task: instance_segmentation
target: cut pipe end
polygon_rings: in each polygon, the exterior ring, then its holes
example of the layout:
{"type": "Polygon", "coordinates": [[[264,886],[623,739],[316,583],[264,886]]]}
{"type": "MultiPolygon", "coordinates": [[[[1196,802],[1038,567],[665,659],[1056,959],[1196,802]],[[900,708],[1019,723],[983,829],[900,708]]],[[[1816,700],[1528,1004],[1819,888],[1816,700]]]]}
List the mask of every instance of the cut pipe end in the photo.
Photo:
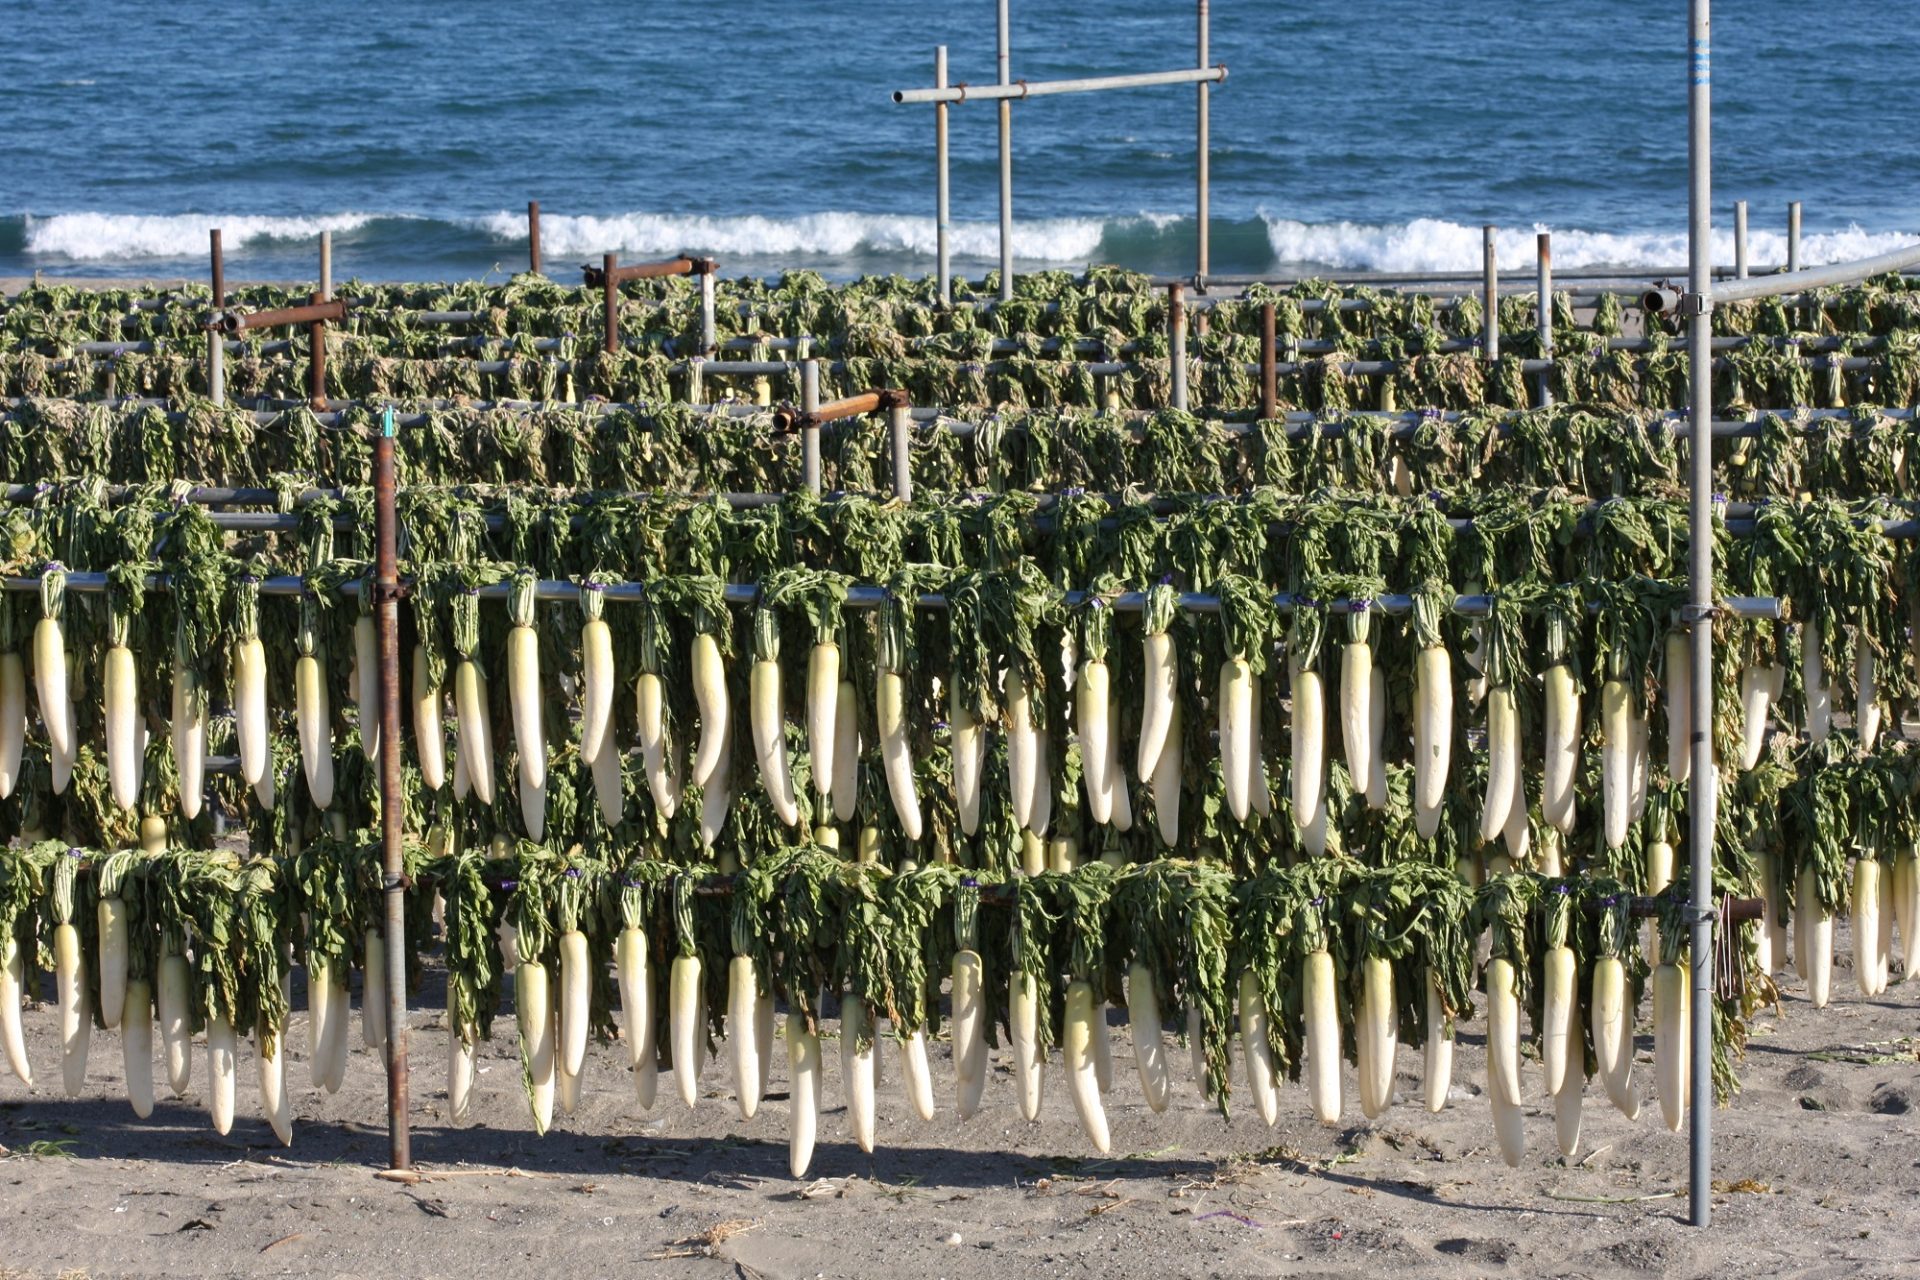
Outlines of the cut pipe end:
{"type": "Polygon", "coordinates": [[[1652,287],[1644,291],[1640,298],[1642,309],[1651,314],[1660,314],[1679,311],[1682,296],[1679,290],[1662,285],[1652,287]]]}

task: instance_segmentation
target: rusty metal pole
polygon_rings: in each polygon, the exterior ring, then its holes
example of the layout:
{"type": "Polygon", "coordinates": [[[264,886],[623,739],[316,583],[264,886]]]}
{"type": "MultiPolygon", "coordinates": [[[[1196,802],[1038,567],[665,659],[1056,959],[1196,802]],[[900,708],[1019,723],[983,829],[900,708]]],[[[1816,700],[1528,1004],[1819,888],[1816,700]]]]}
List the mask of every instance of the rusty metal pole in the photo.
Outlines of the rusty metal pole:
{"type": "Polygon", "coordinates": [[[540,218],[540,206],[537,200],[528,202],[529,256],[529,269],[531,274],[538,275],[542,273],[540,218]]]}
{"type": "Polygon", "coordinates": [[[1277,416],[1276,308],[1274,302],[1263,303],[1261,312],[1260,365],[1261,388],[1260,411],[1262,419],[1271,419],[1277,416]]]}
{"type": "Polygon", "coordinates": [[[1789,202],[1788,216],[1787,271],[1791,273],[1800,269],[1801,249],[1802,203],[1798,201],[1789,202]]]}
{"type": "MultiPolygon", "coordinates": [[[[216,405],[223,405],[225,401],[224,370],[224,332],[216,328],[209,332],[208,367],[209,399],[216,405]]],[[[212,296],[212,309],[216,314],[225,307],[225,294],[222,231],[216,228],[210,230],[210,261],[212,296]]]]}
{"type": "MultiPolygon", "coordinates": [[[[949,124],[947,103],[938,101],[935,105],[936,121],[936,220],[937,270],[940,302],[943,307],[951,305],[949,152],[948,135],[949,124]]],[[[936,46],[935,61],[935,87],[944,88],[948,86],[947,46],[936,46]]]]}
{"type": "MultiPolygon", "coordinates": [[[[1554,359],[1551,238],[1549,232],[1540,232],[1537,236],[1537,283],[1538,301],[1536,317],[1540,359],[1550,362],[1554,359]]],[[[1551,387],[1552,368],[1551,363],[1540,372],[1538,388],[1539,402],[1542,407],[1551,405],[1553,396],[1551,387]]]]}
{"type": "Polygon", "coordinates": [[[819,361],[810,357],[801,364],[802,385],[801,404],[804,421],[802,429],[803,473],[806,486],[816,497],[822,490],[822,472],[820,426],[811,416],[819,409],[819,361]]]}
{"type": "Polygon", "coordinates": [[[895,495],[901,502],[912,502],[912,487],[910,449],[912,418],[911,406],[905,402],[893,404],[889,409],[890,446],[893,474],[893,487],[895,495]]]}
{"type": "MultiPolygon", "coordinates": [[[[310,354],[309,375],[311,407],[317,411],[326,409],[326,325],[324,320],[317,320],[309,323],[310,354]]],[[[318,304],[326,300],[318,290],[310,295],[309,303],[318,304]]]]}
{"type": "Polygon", "coordinates": [[[615,273],[617,266],[617,254],[607,252],[603,257],[603,293],[604,303],[603,354],[614,355],[618,345],[618,315],[617,286],[615,282],[615,273]]]}
{"type": "Polygon", "coordinates": [[[1495,237],[1496,228],[1491,224],[1483,226],[1483,303],[1484,307],[1483,328],[1483,357],[1489,364],[1499,359],[1500,330],[1498,312],[1499,295],[1495,237]]]}
{"type": "Polygon", "coordinates": [[[1186,343],[1186,321],[1183,286],[1176,282],[1168,286],[1168,317],[1170,350],[1171,408],[1184,411],[1188,406],[1186,343]]]}
{"type": "Polygon", "coordinates": [[[406,994],[405,895],[407,884],[403,869],[404,794],[401,764],[402,729],[399,644],[395,451],[396,415],[388,406],[375,444],[374,469],[376,536],[375,597],[374,605],[379,655],[380,731],[383,746],[378,756],[383,857],[384,918],[388,1039],[386,1053],[390,1169],[410,1168],[409,1097],[409,1035],[406,994]]]}

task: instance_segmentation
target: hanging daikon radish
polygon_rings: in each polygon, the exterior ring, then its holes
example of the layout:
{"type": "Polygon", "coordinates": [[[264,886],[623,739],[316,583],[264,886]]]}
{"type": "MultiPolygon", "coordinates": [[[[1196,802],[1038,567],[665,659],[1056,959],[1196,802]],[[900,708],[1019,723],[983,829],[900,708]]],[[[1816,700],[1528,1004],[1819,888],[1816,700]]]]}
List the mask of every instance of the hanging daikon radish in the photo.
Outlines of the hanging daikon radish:
{"type": "Polygon", "coordinates": [[[19,779],[26,731],[26,674],[15,631],[15,614],[11,608],[0,611],[0,800],[11,796],[19,779]]]}
{"type": "Polygon", "coordinates": [[[131,619],[116,598],[109,615],[109,647],[105,653],[102,683],[108,772],[111,796],[122,811],[133,811],[138,801],[142,773],[141,730],[137,675],[134,656],[127,645],[131,619]]]}
{"type": "MultiPolygon", "coordinates": [[[[191,991],[191,972],[185,955],[186,945],[177,925],[168,925],[162,929],[161,953],[156,975],[155,998],[156,1016],[160,1029],[169,1085],[176,1097],[185,1097],[191,1079],[192,996],[191,991]]],[[[316,1073],[320,1069],[316,1057],[316,1073]]]]}
{"type": "Polygon", "coordinates": [[[625,755],[610,733],[600,752],[590,764],[590,776],[603,823],[609,828],[617,827],[625,818],[625,755]]]}
{"type": "Polygon", "coordinates": [[[1639,1103],[1631,1085],[1634,1013],[1621,952],[1633,936],[1629,902],[1624,897],[1605,906],[1599,920],[1599,949],[1592,965],[1591,992],[1592,1039],[1597,1068],[1610,1101],[1631,1120],[1638,1117],[1639,1103]]]}
{"type": "MultiPolygon", "coordinates": [[[[69,770],[76,750],[73,711],[69,695],[67,663],[62,624],[66,570],[57,562],[48,562],[40,579],[41,618],[36,624],[33,640],[34,676],[41,717],[48,734],[49,754],[56,763],[55,775],[62,774],[61,761],[69,770]]],[[[65,788],[56,785],[56,794],[65,788]]]]}
{"type": "Polygon", "coordinates": [[[674,879],[673,897],[676,949],[669,971],[669,1025],[672,1065],[682,1102],[689,1108],[696,1106],[705,1029],[702,965],[694,942],[692,912],[692,882],[683,874],[674,879]]]}
{"type": "Polygon", "coordinates": [[[364,757],[371,763],[377,759],[380,743],[380,669],[377,633],[372,606],[371,574],[361,581],[359,595],[360,609],[353,628],[354,655],[353,684],[358,723],[364,757]]]}
{"type": "Polygon", "coordinates": [[[875,1030],[871,1013],[863,997],[849,990],[842,997],[841,1038],[843,1086],[846,1090],[849,1120],[856,1143],[864,1153],[870,1154],[874,1151],[876,1114],[875,1103],[875,1030]]]}
{"type": "Polygon", "coordinates": [[[1691,725],[1692,674],[1690,632],[1676,625],[1668,631],[1665,641],[1664,659],[1668,774],[1674,784],[1685,784],[1690,776],[1691,760],[1691,725]]]}
{"type": "Polygon", "coordinates": [[[1323,944],[1308,951],[1303,960],[1302,982],[1307,1084],[1312,1111],[1316,1119],[1323,1124],[1337,1123],[1341,1108],[1340,1061],[1341,1053],[1333,960],[1323,944]]]}
{"type": "Polygon", "coordinates": [[[508,610],[511,624],[506,643],[509,705],[517,757],[517,776],[523,822],[529,836],[537,843],[543,838],[545,818],[546,751],[542,708],[539,644],[536,628],[536,579],[530,568],[515,572],[509,587],[508,610]]]}
{"type": "Polygon", "coordinates": [[[1150,779],[1157,829],[1162,843],[1169,848],[1178,844],[1184,753],[1184,737],[1183,712],[1176,701],[1171,718],[1172,722],[1166,740],[1157,755],[1154,772],[1150,779]]]}
{"type": "MultiPolygon", "coordinates": [[[[1249,1091],[1257,1112],[1270,1128],[1278,1121],[1278,1079],[1273,1051],[1269,1036],[1269,1014],[1260,988],[1259,975],[1250,968],[1243,971],[1238,982],[1238,1016],[1249,1091]]],[[[1157,1039],[1159,1033],[1157,1025],[1152,1029],[1157,1039]]]]}
{"type": "MultiPolygon", "coordinates": [[[[182,818],[191,821],[199,815],[204,799],[204,777],[209,697],[204,681],[193,663],[193,655],[186,647],[186,635],[177,633],[172,687],[171,736],[177,774],[179,810],[182,818]]],[[[331,779],[329,775],[325,802],[315,790],[316,807],[324,809],[331,804],[331,779]]]]}
{"type": "Polygon", "coordinates": [[[1397,1042],[1397,1010],[1391,961],[1382,955],[1370,954],[1361,959],[1359,1000],[1355,1013],[1356,1054],[1362,1110],[1367,1119],[1375,1119],[1391,1106],[1397,1042]]]}
{"type": "Polygon", "coordinates": [[[978,947],[979,888],[972,880],[964,880],[955,893],[955,951],[951,965],[952,1037],[958,1114],[963,1121],[978,1112],[986,1081],[987,1072],[985,969],[978,947]]]}
{"type": "Polygon", "coordinates": [[[1861,750],[1868,753],[1874,750],[1880,728],[1882,711],[1878,699],[1877,676],[1877,656],[1872,639],[1863,626],[1856,640],[1856,660],[1854,722],[1861,750]]]}
{"type": "Polygon", "coordinates": [[[65,1093],[69,1098],[79,1096],[84,1084],[91,1030],[86,961],[78,929],[73,922],[79,854],[77,850],[55,859],[51,901],[53,954],[55,963],[55,985],[65,1093]]]}
{"type": "Polygon", "coordinates": [[[1033,1121],[1039,1118],[1045,1059],[1039,1039],[1039,1001],[1041,997],[1034,976],[1015,968],[1009,979],[1009,1023],[1014,1061],[1014,1077],[1020,1112],[1024,1120],[1033,1121]]]}
{"type": "Polygon", "coordinates": [[[913,602],[889,589],[877,620],[876,725],[887,788],[905,840],[914,844],[922,838],[923,825],[911,747],[911,728],[907,722],[907,669],[911,648],[909,632],[913,602]]]}
{"type": "Polygon", "coordinates": [[[1149,1107],[1155,1113],[1165,1111],[1170,1095],[1170,1077],[1156,987],[1150,969],[1137,958],[1129,968],[1126,987],[1129,1028],[1142,1090],[1149,1107]]]}
{"type": "Polygon", "coordinates": [[[1616,667],[1610,668],[1608,679],[1603,683],[1601,697],[1603,822],[1605,842],[1610,850],[1617,850],[1624,844],[1630,819],[1630,797],[1632,785],[1633,723],[1635,718],[1629,686],[1622,671],[1616,667]]]}
{"type": "Polygon", "coordinates": [[[25,982],[25,957],[16,931],[9,920],[4,937],[0,937],[0,1046],[4,1051],[8,1066],[24,1086],[31,1087],[33,1079],[30,1062],[26,1053],[21,1013],[25,982]]]}
{"type": "Polygon", "coordinates": [[[1818,617],[1809,619],[1802,627],[1802,672],[1807,718],[1806,728],[1811,741],[1817,745],[1826,739],[1831,727],[1831,691],[1826,680],[1824,656],[1824,627],[1818,617]]]}
{"type": "Polygon", "coordinates": [[[1576,958],[1568,940],[1573,923],[1570,889],[1564,884],[1549,887],[1539,908],[1544,925],[1544,952],[1542,964],[1542,1009],[1540,1022],[1541,1056],[1547,1093],[1557,1095],[1567,1080],[1569,1057],[1583,1056],[1585,1050],[1574,1030],[1578,1001],[1576,958]]]}
{"type": "Polygon", "coordinates": [[[840,636],[848,580],[839,574],[815,573],[806,576],[800,595],[812,628],[812,644],[808,654],[805,717],[808,748],[814,785],[823,813],[843,775],[839,762],[840,733],[838,722],[843,682],[840,636]]]}
{"type": "Polygon", "coordinates": [[[957,681],[949,685],[949,718],[955,804],[962,832],[970,837],[978,833],[980,819],[980,784],[986,750],[986,732],[973,711],[962,698],[957,681]]]}
{"type": "Polygon", "coordinates": [[[1292,788],[1293,818],[1297,833],[1305,834],[1321,827],[1325,806],[1325,761],[1324,757],[1325,711],[1322,681],[1317,668],[1324,617],[1318,608],[1295,608],[1289,650],[1292,693],[1292,788]]]}
{"type": "Polygon", "coordinates": [[[1554,1094],[1557,1144],[1563,1156],[1570,1159],[1578,1148],[1582,1121],[1582,1106],[1587,1077],[1582,1016],[1579,1002],[1576,998],[1570,1006],[1569,1049],[1565,1072],[1561,1087],[1554,1094]]]}
{"type": "Polygon", "coordinates": [[[1796,951],[1796,968],[1807,984],[1810,999],[1816,1009],[1824,1009],[1830,997],[1833,942],[1833,910],[1819,893],[1819,878],[1810,859],[1804,859],[1799,873],[1793,923],[1793,938],[1796,951]]]}
{"type": "Polygon", "coordinates": [[[130,965],[128,905],[122,897],[122,880],[132,866],[132,851],[121,850],[101,860],[95,866],[97,976],[102,1026],[110,1030],[118,1027],[125,1002],[130,965]]]}
{"type": "Polygon", "coordinates": [[[1419,648],[1415,659],[1414,720],[1414,781],[1416,830],[1421,839],[1431,839],[1438,830],[1445,795],[1453,733],[1452,720],[1453,689],[1450,659],[1439,627],[1446,604],[1440,591],[1429,587],[1413,595],[1414,633],[1419,648]]]}
{"type": "Polygon", "coordinates": [[[616,943],[615,964],[623,1037],[638,1102],[642,1109],[650,1109],[655,1099],[657,1083],[654,1007],[641,883],[626,879],[619,894],[622,928],[616,943]]]}
{"type": "Polygon", "coordinates": [[[1170,630],[1179,601],[1173,588],[1163,583],[1147,590],[1144,607],[1142,709],[1136,771],[1141,778],[1156,778],[1162,752],[1170,740],[1178,740],[1174,728],[1179,667],[1178,656],[1170,630]]]}
{"type": "Polygon", "coordinates": [[[1102,596],[1090,595],[1083,623],[1082,658],[1073,690],[1077,730],[1089,815],[1095,824],[1104,825],[1111,821],[1115,781],[1109,775],[1115,756],[1109,740],[1114,731],[1110,721],[1112,700],[1110,675],[1106,659],[1111,629],[1111,612],[1102,596]]]}
{"type": "Polygon", "coordinates": [[[1645,814],[1649,789],[1650,767],[1650,733],[1649,718],[1644,708],[1635,704],[1631,722],[1628,815],[1630,822],[1639,822],[1645,814]]]}
{"type": "Polygon", "coordinates": [[[1911,980],[1920,966],[1920,862],[1912,845],[1907,845],[1896,857],[1893,868],[1892,900],[1894,917],[1900,935],[1903,980],[1911,980]]]}
{"type": "Polygon", "coordinates": [[[720,762],[728,741],[729,725],[729,700],[721,644],[727,638],[727,617],[723,599],[717,596],[713,599],[698,602],[693,611],[694,636],[691,644],[690,661],[694,696],[700,723],[700,731],[691,778],[693,784],[705,787],[720,762]]]}
{"type": "Polygon", "coordinates": [[[1785,904],[1779,862],[1772,849],[1755,847],[1752,852],[1755,879],[1760,889],[1763,907],[1761,919],[1757,922],[1756,935],[1758,968],[1770,977],[1783,971],[1789,959],[1785,904]]]}
{"type": "Polygon", "coordinates": [[[581,759],[591,766],[597,762],[603,749],[619,750],[612,727],[616,674],[611,628],[604,618],[604,585],[590,579],[581,585],[578,599],[583,618],[581,637],[581,759]]]}
{"type": "MultiPolygon", "coordinates": [[[[304,773],[315,808],[323,810],[331,807],[334,783],[329,697],[318,649],[319,638],[318,606],[310,592],[301,596],[295,669],[296,721],[304,773]]],[[[174,742],[177,753],[181,747],[183,679],[187,678],[176,654],[175,677],[174,742]]],[[[489,769],[486,799],[490,802],[491,773],[489,769]]],[[[185,779],[182,775],[182,798],[185,802],[185,779]]],[[[463,747],[465,729],[463,716],[463,747]]]]}
{"type": "Polygon", "coordinates": [[[1870,997],[1879,993],[1878,958],[1880,947],[1879,931],[1883,890],[1881,864],[1871,849],[1861,849],[1854,862],[1851,900],[1853,957],[1857,983],[1862,994],[1870,997]]]}
{"type": "Polygon", "coordinates": [[[1428,1112],[1437,1114],[1443,1110],[1450,1092],[1454,1042],[1453,1026],[1438,976],[1429,968],[1426,974],[1427,1006],[1427,1030],[1425,1072],[1425,1097],[1428,1112]]]}
{"type": "Polygon", "coordinates": [[[1026,678],[1017,663],[1007,671],[1004,690],[1009,778],[1009,794],[1016,826],[1032,831],[1031,817],[1036,777],[1039,771],[1039,732],[1034,722],[1033,709],[1026,678]]]}
{"type": "Polygon", "coordinates": [[[790,1091],[790,1175],[796,1178],[804,1176],[810,1164],[816,1137],[821,1071],[821,1057],[819,1039],[806,1016],[798,1012],[789,1012],[786,1027],[791,1082],[790,1091]]]}
{"type": "MultiPolygon", "coordinates": [[[[130,976],[127,983],[120,1021],[124,1073],[129,1101],[137,1117],[143,1119],[150,1118],[154,1105],[153,1066],[153,1000],[150,980],[143,976],[130,976]]],[[[4,976],[0,976],[0,1002],[8,998],[7,984],[4,976]]]]}
{"type": "Polygon", "coordinates": [[[1664,1121],[1672,1132],[1679,1132],[1685,1124],[1686,1109],[1689,1104],[1691,1032],[1689,1013],[1691,998],[1688,967],[1677,940],[1667,943],[1662,962],[1655,967],[1652,975],[1656,1092],[1664,1121]]]}
{"type": "Polygon", "coordinates": [[[1363,795],[1369,793],[1374,766],[1372,732],[1373,656],[1369,638],[1368,599],[1353,599],[1347,617],[1347,638],[1341,652],[1340,725],[1350,784],[1355,792],[1363,795]]]}
{"type": "Polygon", "coordinates": [[[1768,719],[1771,707],[1771,681],[1769,668],[1750,661],[1740,672],[1740,693],[1742,708],[1742,749],[1741,764],[1743,771],[1755,768],[1764,747],[1768,719]]]}
{"type": "Polygon", "coordinates": [[[1542,815],[1548,825],[1560,833],[1571,833],[1575,819],[1580,730],[1580,689],[1568,643],[1569,620],[1566,608],[1551,608],[1547,615],[1547,667],[1544,674],[1542,718],[1544,749],[1541,795],[1542,815]]]}
{"type": "Polygon", "coordinates": [[[1068,984],[1065,1001],[1062,1049],[1070,1095],[1083,1130],[1096,1150],[1104,1155],[1110,1151],[1110,1135],[1098,1084],[1092,1039],[1096,1032],[1104,1034],[1104,1026],[1096,1027],[1095,1002],[1091,985],[1086,979],[1076,979],[1068,984]]]}

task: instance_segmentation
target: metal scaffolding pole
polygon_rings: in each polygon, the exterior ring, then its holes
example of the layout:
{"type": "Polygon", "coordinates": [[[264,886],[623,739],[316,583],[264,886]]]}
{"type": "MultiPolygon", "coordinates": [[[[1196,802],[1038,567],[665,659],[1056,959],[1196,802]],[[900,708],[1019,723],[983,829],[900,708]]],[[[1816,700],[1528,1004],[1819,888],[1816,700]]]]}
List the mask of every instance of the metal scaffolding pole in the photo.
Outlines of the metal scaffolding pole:
{"type": "MultiPolygon", "coordinates": [[[[1690,742],[1692,785],[1688,806],[1688,846],[1691,882],[1691,1010],[1689,1219],[1694,1226],[1709,1226],[1711,1214],[1712,1056],[1714,980],[1713,842],[1718,795],[1711,736],[1714,711],[1711,619],[1713,614],[1712,432],[1700,431],[1689,435],[1689,607],[1691,675],[1690,742]]],[[[1689,0],[1689,272],[1690,422],[1712,422],[1711,311],[1713,290],[1712,268],[1711,85],[1710,0],[1689,0]]]]}
{"type": "MultiPolygon", "coordinates": [[[[1210,213],[1209,168],[1210,131],[1209,108],[1210,83],[1206,79],[1196,83],[1197,116],[1196,123],[1196,225],[1197,239],[1196,284],[1202,288],[1210,269],[1209,253],[1210,213]]],[[[1197,0],[1197,70],[1208,70],[1209,50],[1209,0],[1197,0]]]]}
{"type": "MultiPolygon", "coordinates": [[[[951,306],[949,141],[949,106],[944,100],[935,104],[936,132],[936,227],[938,284],[941,306],[951,306]]],[[[935,86],[943,90],[948,84],[947,47],[942,45],[935,49],[935,86]]]]}
{"type": "MultiPolygon", "coordinates": [[[[998,103],[1000,299],[1010,301],[1013,295],[1011,100],[1003,95],[998,103]]],[[[998,81],[1003,90],[1011,86],[1010,57],[1009,0],[997,0],[997,59],[998,81]]]]}

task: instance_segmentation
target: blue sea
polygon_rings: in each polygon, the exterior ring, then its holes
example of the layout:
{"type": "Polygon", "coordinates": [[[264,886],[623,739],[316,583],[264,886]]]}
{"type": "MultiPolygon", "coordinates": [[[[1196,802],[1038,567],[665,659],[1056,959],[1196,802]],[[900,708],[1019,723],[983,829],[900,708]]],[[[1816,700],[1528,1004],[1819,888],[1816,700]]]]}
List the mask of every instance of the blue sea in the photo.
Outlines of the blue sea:
{"type": "MultiPolygon", "coordinates": [[[[948,45],[952,79],[984,84],[996,76],[993,0],[675,3],[358,0],[196,0],[195,4],[0,0],[0,275],[203,276],[208,227],[224,228],[231,278],[312,278],[319,231],[332,230],[338,279],[467,278],[524,267],[526,200],[541,200],[550,275],[614,249],[630,260],[694,249],[718,256],[729,273],[929,273],[934,266],[933,108],[893,104],[891,90],[931,84],[934,45],[948,45]]],[[[1214,272],[1473,270],[1483,222],[1500,224],[1506,262],[1531,262],[1533,231],[1552,229],[1559,268],[1685,261],[1686,6],[1683,0],[1548,3],[1541,0],[1212,0],[1211,53],[1231,74],[1212,94],[1214,272]]],[[[1756,262],[1782,259],[1787,201],[1804,200],[1809,262],[1861,256],[1920,236],[1920,91],[1911,3],[1722,2],[1714,35],[1716,229],[1720,259],[1731,259],[1732,201],[1750,200],[1756,262]]],[[[1165,273],[1192,272],[1194,89],[1185,86],[1034,100],[1013,107],[1016,254],[1025,267],[1113,264],[1165,273]]],[[[1012,0],[1012,74],[1032,80],[1190,66],[1196,57],[1194,7],[1157,0],[1012,0]]],[[[997,261],[995,108],[975,102],[951,111],[956,269],[977,275],[997,261]]]]}

